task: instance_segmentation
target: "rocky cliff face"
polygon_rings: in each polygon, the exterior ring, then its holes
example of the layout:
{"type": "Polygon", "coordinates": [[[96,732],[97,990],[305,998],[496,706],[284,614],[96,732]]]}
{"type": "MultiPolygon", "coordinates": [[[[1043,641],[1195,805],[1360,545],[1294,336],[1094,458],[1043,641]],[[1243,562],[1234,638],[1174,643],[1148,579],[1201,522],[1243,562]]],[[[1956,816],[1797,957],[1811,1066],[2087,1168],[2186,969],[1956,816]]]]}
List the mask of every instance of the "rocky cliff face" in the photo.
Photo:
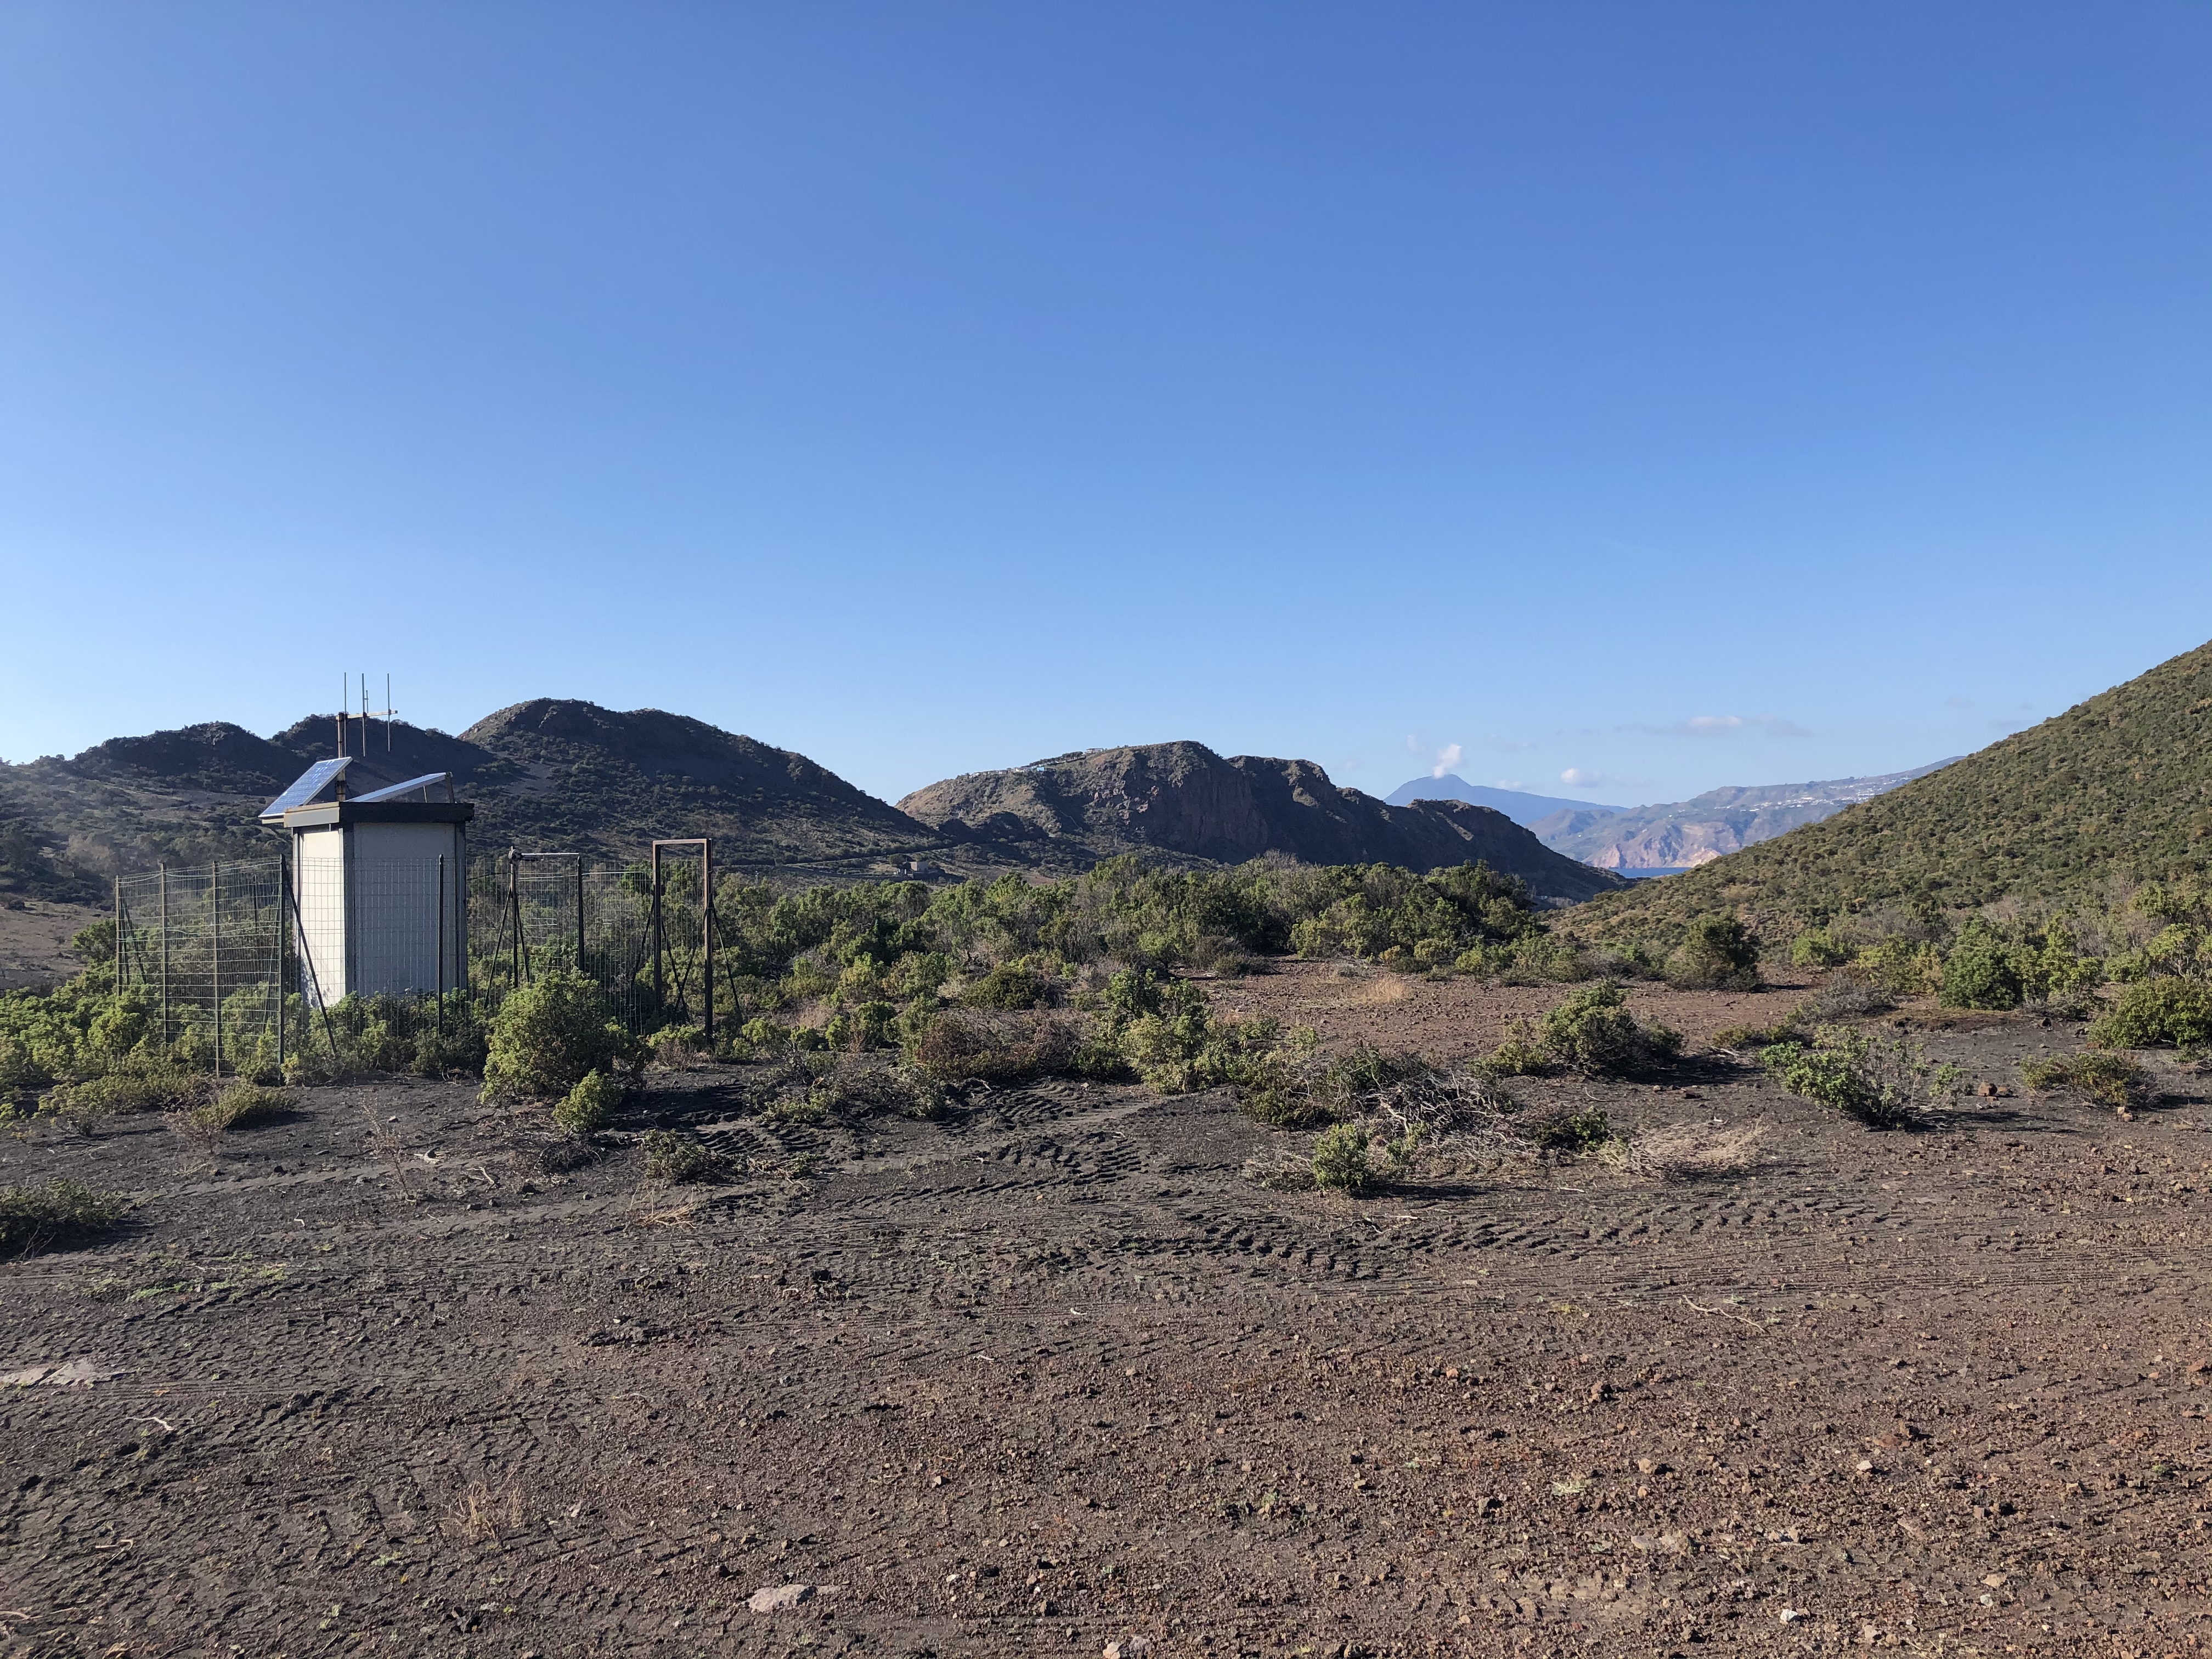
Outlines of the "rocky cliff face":
{"type": "Polygon", "coordinates": [[[899,802],[901,811],[944,831],[1010,842],[1042,843],[1088,860],[1130,851],[1163,852],[1209,862],[1234,863],[1274,853],[1312,863],[1391,862],[1423,871],[1480,860],[1525,879],[1541,896],[1577,901],[1617,885],[1619,881],[1553,853],[1499,812],[1458,801],[1425,801],[1396,809],[1358,791],[1339,787],[1311,762],[1252,757],[1223,757],[1196,742],[1178,742],[1078,752],[1004,771],[968,775],[927,787],[899,802]]]}

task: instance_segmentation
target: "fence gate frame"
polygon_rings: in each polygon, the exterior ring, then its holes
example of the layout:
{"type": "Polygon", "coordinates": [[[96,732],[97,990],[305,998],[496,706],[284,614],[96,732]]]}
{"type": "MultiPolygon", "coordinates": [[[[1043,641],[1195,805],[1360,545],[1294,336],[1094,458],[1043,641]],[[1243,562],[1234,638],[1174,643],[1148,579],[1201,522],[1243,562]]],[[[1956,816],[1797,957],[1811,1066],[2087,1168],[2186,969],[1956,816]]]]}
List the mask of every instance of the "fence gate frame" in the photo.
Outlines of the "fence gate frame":
{"type": "Polygon", "coordinates": [[[703,986],[702,1034],[710,1050],[714,1042],[714,1000],[713,888],[710,837],[657,839],[651,841],[651,921],[654,1003],[657,1010],[665,1004],[663,887],[663,848],[698,848],[701,860],[701,941],[703,986]]]}

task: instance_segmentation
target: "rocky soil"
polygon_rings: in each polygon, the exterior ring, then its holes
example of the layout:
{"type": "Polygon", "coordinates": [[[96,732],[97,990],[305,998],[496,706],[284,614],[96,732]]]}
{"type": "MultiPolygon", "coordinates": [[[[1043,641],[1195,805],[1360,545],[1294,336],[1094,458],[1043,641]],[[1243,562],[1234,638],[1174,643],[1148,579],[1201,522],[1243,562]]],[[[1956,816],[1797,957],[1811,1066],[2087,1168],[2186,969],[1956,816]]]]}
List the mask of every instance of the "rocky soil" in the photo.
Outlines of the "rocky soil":
{"type": "MultiPolygon", "coordinates": [[[[303,1092],[295,1114],[197,1154],[152,1118],[0,1144],[0,1183],[65,1176],[137,1195],[129,1227],[105,1244],[0,1265],[0,1654],[1096,1654],[1142,1637],[1156,1656],[1774,1652],[2180,1655],[2206,1641],[2212,1116],[2202,1080],[2162,1066],[2168,1100],[2128,1120],[2066,1097],[1980,1098],[1925,1133],[1875,1133],[1778,1093],[1752,1066],[1707,1051],[1660,1084],[1526,1085],[1599,1108],[1626,1134],[1759,1134],[1749,1168],[1686,1181],[1584,1158],[1468,1151],[1367,1200],[1259,1188],[1242,1173],[1253,1155],[1303,1143],[1244,1120],[1228,1100],[1057,1083],[975,1094],[941,1121],[776,1127],[742,1111],[743,1068],[665,1074],[598,1153],[565,1158],[533,1119],[479,1106],[466,1085],[391,1079],[303,1092]],[[674,1188],[645,1180],[639,1133],[688,1123],[750,1169],[727,1185],[674,1188]]],[[[1328,1038],[1470,1054],[1557,994],[1298,969],[1214,988],[1219,1003],[1315,1024],[1328,1038]]],[[[1925,1027],[1930,1050],[2017,1090],[2017,1060],[2078,1037],[2018,1017],[1925,1027]]],[[[1785,990],[1748,996],[1641,996],[1641,1006],[1698,1036],[1782,1011],[1785,990]]]]}

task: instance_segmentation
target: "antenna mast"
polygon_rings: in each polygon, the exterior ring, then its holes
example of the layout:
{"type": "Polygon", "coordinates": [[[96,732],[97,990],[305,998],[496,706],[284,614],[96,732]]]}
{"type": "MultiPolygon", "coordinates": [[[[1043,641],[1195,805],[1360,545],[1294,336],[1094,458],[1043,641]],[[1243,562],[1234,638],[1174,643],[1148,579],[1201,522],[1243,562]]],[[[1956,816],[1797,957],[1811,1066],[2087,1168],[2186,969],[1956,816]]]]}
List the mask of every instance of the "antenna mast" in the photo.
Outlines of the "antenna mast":
{"type": "Polygon", "coordinates": [[[392,700],[391,676],[386,675],[386,708],[373,712],[367,708],[367,680],[364,673],[362,677],[362,708],[363,722],[364,759],[366,756],[369,730],[368,722],[372,716],[386,720],[387,752],[391,752],[392,743],[391,723],[398,711],[390,706],[392,700]]]}

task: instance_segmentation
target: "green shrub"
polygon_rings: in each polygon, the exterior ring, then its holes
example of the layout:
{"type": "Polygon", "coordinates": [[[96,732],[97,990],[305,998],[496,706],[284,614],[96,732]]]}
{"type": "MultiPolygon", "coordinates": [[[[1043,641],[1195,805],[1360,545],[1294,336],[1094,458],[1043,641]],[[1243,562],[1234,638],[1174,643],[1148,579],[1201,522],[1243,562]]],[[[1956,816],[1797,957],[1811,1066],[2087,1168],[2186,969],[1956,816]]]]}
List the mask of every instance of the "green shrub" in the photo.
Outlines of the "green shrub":
{"type": "Polygon", "coordinates": [[[1852,951],[1838,941],[1824,927],[1814,927],[1800,933],[1792,941],[1790,951],[1791,966],[1802,969],[1826,969],[1839,966],[1851,960],[1852,951]]]}
{"type": "Polygon", "coordinates": [[[1507,984],[1574,983],[1591,979],[1594,970],[1589,956],[1571,944],[1540,933],[1532,933],[1516,941],[1505,951],[1505,963],[1501,976],[1507,984]]]}
{"type": "Polygon", "coordinates": [[[1409,1080],[1435,1075],[1437,1066],[1420,1055],[1407,1052],[1385,1050],[1361,1041],[1324,1066],[1314,1085],[1314,1093],[1333,1114],[1348,1116],[1373,1103],[1383,1092],[1409,1080]]]}
{"type": "Polygon", "coordinates": [[[1896,1006],[1892,993],[1854,972],[1839,972],[1831,975],[1795,1012],[1790,1019],[1820,1024],[1881,1013],[1896,1006]]]}
{"type": "Polygon", "coordinates": [[[963,994],[959,1000],[969,1007],[1005,1011],[1034,1010],[1046,1006],[1052,1000],[1053,987],[1045,978],[1024,965],[1004,964],[992,969],[963,994]]]}
{"type": "Polygon", "coordinates": [[[74,1083],[58,1085],[40,1099],[40,1114],[81,1134],[91,1135],[100,1123],[111,1115],[161,1110],[180,1097],[189,1097],[200,1082],[176,1073],[133,1066],[74,1083]]]}
{"type": "Polygon", "coordinates": [[[110,1231],[125,1212],[129,1202],[120,1195],[96,1191],[74,1181],[58,1179],[38,1184],[0,1188],[0,1250],[21,1255],[82,1242],[110,1231]]]}
{"type": "Polygon", "coordinates": [[[944,1089],[935,1079],[909,1066],[874,1065],[845,1059],[814,1082],[806,1097],[817,1114],[805,1121],[814,1121],[831,1113],[847,1118],[861,1118],[887,1113],[915,1121],[932,1121],[944,1115],[947,1103],[944,1089]]]}
{"type": "Polygon", "coordinates": [[[1942,988],[1944,963],[1942,955],[1932,944],[1893,937],[1861,951],[1851,964],[1865,979],[1897,996],[1934,994],[1942,988]]]}
{"type": "Polygon", "coordinates": [[[1965,1076],[1957,1066],[1931,1064],[1920,1047],[1902,1038],[1877,1042],[1850,1028],[1822,1025],[1809,1043],[1792,1041],[1768,1048],[1762,1055],[1762,1065],[1790,1092],[1880,1129],[1910,1127],[1920,1123],[1926,1111],[1956,1097],[1965,1076]]]}
{"type": "Polygon", "coordinates": [[[1079,1045],[1073,1027],[1065,1021],[1042,1015],[1003,1015],[992,1018],[981,1014],[947,1012],[930,1019],[906,1050],[909,1065],[939,1083],[951,1084],[973,1079],[998,1083],[1022,1080],[1062,1069],[1073,1056],[1079,1045]]]}
{"type": "Polygon", "coordinates": [[[587,1139],[611,1121],[627,1092],[617,1076],[594,1069],[586,1073],[553,1108],[554,1123],[563,1133],[578,1139],[587,1139]]]}
{"type": "Polygon", "coordinates": [[[2018,958],[2021,953],[2007,943],[1980,917],[1971,918],[1944,959],[1940,991],[1941,1000],[1945,1006],[1993,1010],[2016,1008],[2024,998],[2024,981],[2018,958]]]}
{"type": "Polygon", "coordinates": [[[643,1138],[645,1174],[648,1179],[676,1184],[702,1183],[722,1179],[728,1172],[726,1163],[696,1136],[657,1128],[647,1132],[643,1138]]]}
{"type": "Polygon", "coordinates": [[[1759,946],[1745,923],[1733,916],[1717,914],[1698,918],[1690,926],[1681,944],[1668,957],[1665,971],[1669,982],[1685,988],[1720,989],[1751,989],[1759,984],[1759,946]]]}
{"type": "Polygon", "coordinates": [[[0,1031],[0,1097],[43,1089],[56,1081],[51,1072],[40,1064],[27,1046],[9,1032],[0,1031]]]}
{"type": "Polygon", "coordinates": [[[1578,990],[1534,1023],[1517,1022],[1505,1042],[1491,1056],[1486,1067],[1497,1075],[1533,1074],[1563,1068],[1592,1075],[1633,1076],[1673,1061],[1680,1055],[1681,1035],[1662,1025],[1638,1024],[1626,1006],[1626,995],[1619,983],[1606,980],[1578,990]]]}
{"type": "Polygon", "coordinates": [[[290,1099],[283,1090],[238,1082],[231,1085],[210,1101],[195,1109],[191,1115],[204,1125],[222,1131],[265,1122],[289,1110],[290,1099]]]}
{"type": "Polygon", "coordinates": [[[1607,1115],[1601,1109],[1591,1108],[1579,1111],[1559,1114],[1537,1121],[1529,1129],[1528,1137],[1539,1148],[1578,1154],[1593,1152],[1614,1139],[1607,1115]]]}
{"type": "Polygon", "coordinates": [[[1369,1152],[1369,1135],[1365,1128],[1357,1124],[1341,1124],[1323,1132],[1316,1141],[1312,1157],[1312,1174],[1317,1185],[1357,1197],[1370,1192],[1376,1184],[1369,1152]]]}
{"type": "Polygon", "coordinates": [[[2162,975],[2124,985],[2115,1003],[2089,1030],[2090,1042],[2102,1048],[2130,1048],[2170,1046],[2199,1047],[2212,1042],[2212,981],[2162,975]]]}
{"type": "Polygon", "coordinates": [[[457,992],[447,994],[441,1019],[434,999],[429,1006],[431,1017],[426,1019],[418,1008],[414,1022],[412,1060],[406,1069],[417,1077],[435,1078],[481,1074],[486,1064],[488,1036],[474,1000],[457,992]]]}
{"type": "Polygon", "coordinates": [[[2065,1089],[2124,1112],[2156,1099],[2156,1093],[2147,1069],[2119,1054],[2094,1052],[2021,1062],[2020,1068],[2026,1085],[2038,1093],[2065,1089]]]}
{"type": "Polygon", "coordinates": [[[1331,1122],[1334,1115],[1296,1068],[1273,1056],[1255,1061],[1237,1091],[1238,1107],[1245,1115],[1268,1127],[1287,1129],[1316,1127],[1331,1122]]]}
{"type": "Polygon", "coordinates": [[[761,1058],[769,1058],[782,1053],[789,1047],[793,1035],[793,1030],[763,1016],[751,1018],[744,1022],[739,1030],[740,1038],[761,1058]]]}
{"type": "Polygon", "coordinates": [[[832,1018],[823,1035],[827,1048],[841,1051],[868,1050],[895,1046],[898,1041],[898,1010],[886,1000],[868,1000],[842,1009],[832,1018]]]}
{"type": "Polygon", "coordinates": [[[665,1026],[644,1039],[644,1047],[656,1062],[665,1066],[684,1066],[712,1052],[702,1026],[695,1023],[665,1026]]]}
{"type": "Polygon", "coordinates": [[[1493,1077],[1543,1076],[1559,1069],[1532,1039],[1526,1022],[1517,1021],[1504,1039],[1482,1063],[1483,1069],[1493,1077]]]}
{"type": "Polygon", "coordinates": [[[1310,1027],[1297,1027],[1278,1045],[1271,1028],[1253,1031],[1231,1025],[1219,1029],[1248,1046],[1224,1052],[1217,1034],[1213,1067],[1233,1075],[1241,1110],[1269,1127],[1296,1129],[1317,1127],[1356,1115],[1375,1105],[1384,1092],[1404,1082],[1435,1075],[1435,1066],[1419,1055],[1382,1050],[1363,1042],[1316,1070],[1310,1059],[1319,1039],[1310,1027]]]}
{"type": "Polygon", "coordinates": [[[1740,1025],[1725,1028],[1716,1033],[1711,1041],[1716,1049],[1732,1050],[1750,1048],[1762,1048],[1798,1039],[1802,1035],[1796,1013],[1792,1013],[1776,1024],[1765,1027],[1740,1025]]]}
{"type": "Polygon", "coordinates": [[[619,1070],[635,1070],[642,1060],[642,1045],[605,1015],[598,986],[572,971],[547,974],[509,995],[493,1020],[488,1036],[483,1097],[515,1096],[542,1098],[570,1095],[589,1074],[600,1074],[598,1088],[622,1089],[612,1075],[619,1070]]]}

